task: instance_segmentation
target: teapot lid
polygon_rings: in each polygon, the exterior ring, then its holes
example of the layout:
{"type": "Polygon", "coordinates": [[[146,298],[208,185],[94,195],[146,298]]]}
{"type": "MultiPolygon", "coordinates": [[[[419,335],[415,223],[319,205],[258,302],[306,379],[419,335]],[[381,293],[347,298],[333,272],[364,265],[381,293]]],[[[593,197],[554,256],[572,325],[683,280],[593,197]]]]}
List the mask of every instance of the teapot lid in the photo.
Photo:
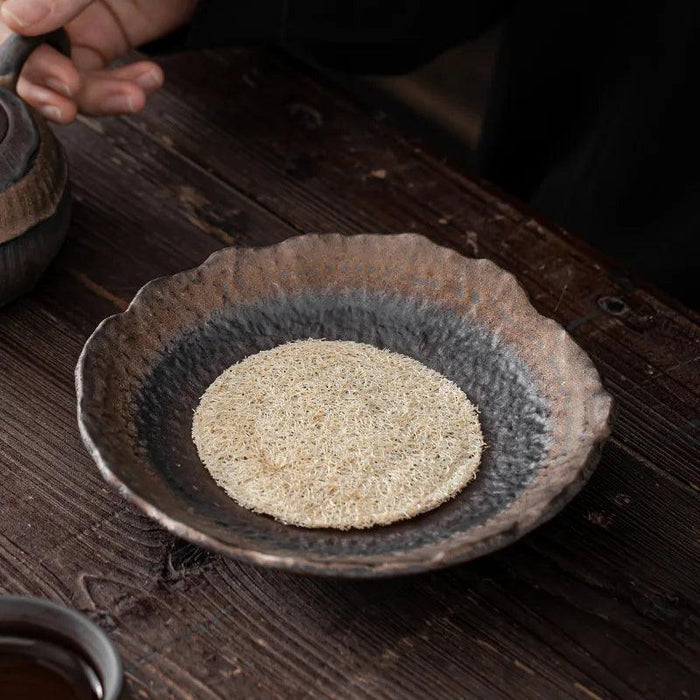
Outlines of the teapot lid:
{"type": "Polygon", "coordinates": [[[31,166],[36,154],[39,143],[39,135],[37,127],[28,107],[22,100],[8,90],[0,88],[0,192],[4,191],[26,175],[31,166]]]}
{"type": "Polygon", "coordinates": [[[62,29],[50,34],[28,37],[12,34],[0,46],[0,245],[22,234],[52,214],[67,185],[67,165],[60,145],[42,117],[14,93],[23,62],[39,44],[46,42],[70,56],[70,45],[67,34],[62,29]]]}
{"type": "Polygon", "coordinates": [[[0,192],[5,191],[24,176],[30,168],[38,148],[40,139],[36,124],[30,113],[30,109],[15,93],[18,78],[25,61],[36,47],[43,43],[47,43],[70,57],[70,42],[66,33],[62,28],[51,33],[32,37],[10,34],[0,45],[0,192]]]}

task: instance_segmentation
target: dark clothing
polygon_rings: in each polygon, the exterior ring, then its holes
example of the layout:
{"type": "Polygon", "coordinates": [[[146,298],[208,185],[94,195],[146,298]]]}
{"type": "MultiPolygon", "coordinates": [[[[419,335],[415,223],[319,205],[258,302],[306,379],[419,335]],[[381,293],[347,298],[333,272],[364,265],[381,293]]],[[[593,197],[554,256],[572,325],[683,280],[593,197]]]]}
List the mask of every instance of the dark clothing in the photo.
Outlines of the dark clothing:
{"type": "Polygon", "coordinates": [[[480,174],[521,199],[527,200],[552,220],[579,235],[692,304],[698,291],[698,267],[692,254],[700,227],[700,178],[697,167],[697,132],[700,121],[700,5],[689,2],[642,3],[565,1],[481,2],[434,0],[203,0],[185,39],[190,48],[227,44],[276,43],[301,49],[318,62],[341,71],[380,73],[407,72],[449,47],[481,33],[498,21],[504,21],[502,45],[478,156],[480,174]]]}

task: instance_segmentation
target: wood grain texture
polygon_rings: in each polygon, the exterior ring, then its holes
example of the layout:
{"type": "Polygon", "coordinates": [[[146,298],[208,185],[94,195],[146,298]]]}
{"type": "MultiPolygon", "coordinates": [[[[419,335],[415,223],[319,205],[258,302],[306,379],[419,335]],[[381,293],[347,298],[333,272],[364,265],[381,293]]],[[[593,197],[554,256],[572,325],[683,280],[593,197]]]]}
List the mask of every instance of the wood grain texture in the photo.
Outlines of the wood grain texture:
{"type": "Polygon", "coordinates": [[[482,187],[400,133],[396,127],[274,55],[229,51],[168,58],[164,63],[170,82],[144,113],[124,120],[82,121],[58,133],[70,155],[76,200],[67,244],[34,293],[0,312],[0,588],[7,592],[41,595],[76,606],[109,631],[123,654],[129,686],[135,698],[371,698],[689,698],[697,695],[700,645],[698,546],[699,455],[698,367],[700,347],[697,316],[622,273],[584,245],[482,187]],[[482,560],[434,574],[380,582],[346,582],[289,576],[224,560],[171,537],[105,486],[82,446],[75,422],[72,372],[83,342],[101,319],[122,309],[147,280],[199,264],[210,252],[231,243],[264,244],[312,230],[417,230],[468,255],[487,256],[518,276],[538,309],[565,324],[594,360],[619,404],[619,419],[593,480],[563,513],[519,543],[482,560]]]}

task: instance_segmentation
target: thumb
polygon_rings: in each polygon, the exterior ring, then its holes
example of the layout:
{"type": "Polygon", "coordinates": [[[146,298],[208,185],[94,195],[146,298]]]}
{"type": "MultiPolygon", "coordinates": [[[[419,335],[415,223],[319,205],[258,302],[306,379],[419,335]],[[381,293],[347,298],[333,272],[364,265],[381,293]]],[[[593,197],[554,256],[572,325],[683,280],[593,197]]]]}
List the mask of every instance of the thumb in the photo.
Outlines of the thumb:
{"type": "Polygon", "coordinates": [[[0,8],[0,18],[9,28],[18,33],[31,36],[52,31],[65,25],[84,10],[94,0],[5,0],[0,8]]]}

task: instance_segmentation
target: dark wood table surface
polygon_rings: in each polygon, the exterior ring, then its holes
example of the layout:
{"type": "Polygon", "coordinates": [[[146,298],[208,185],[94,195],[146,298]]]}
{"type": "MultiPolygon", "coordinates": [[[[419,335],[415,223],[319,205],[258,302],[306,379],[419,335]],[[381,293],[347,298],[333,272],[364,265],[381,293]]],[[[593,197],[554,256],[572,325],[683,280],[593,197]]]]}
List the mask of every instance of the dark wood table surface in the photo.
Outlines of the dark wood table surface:
{"type": "Polygon", "coordinates": [[[700,336],[697,315],[626,277],[585,245],[489,191],[401,132],[386,116],[354,103],[334,87],[278,55],[229,50],[166,57],[167,86],[142,114],[120,119],[84,120],[58,131],[70,157],[75,198],[73,222],[65,248],[33,294],[0,312],[0,589],[8,593],[44,596],[81,609],[110,633],[122,653],[129,687],[135,698],[333,697],[350,698],[699,698],[699,412],[700,336]],[[474,562],[426,575],[372,582],[313,579],[252,567],[211,554],[173,537],[106,486],[82,445],[76,425],[73,370],[84,341],[103,317],[122,310],[145,281],[197,265],[221,246],[266,244],[308,231],[419,231],[468,255],[488,257],[517,275],[539,310],[561,322],[592,357],[619,403],[619,417],[598,469],[588,485],[560,515],[513,546],[474,562]]]}

